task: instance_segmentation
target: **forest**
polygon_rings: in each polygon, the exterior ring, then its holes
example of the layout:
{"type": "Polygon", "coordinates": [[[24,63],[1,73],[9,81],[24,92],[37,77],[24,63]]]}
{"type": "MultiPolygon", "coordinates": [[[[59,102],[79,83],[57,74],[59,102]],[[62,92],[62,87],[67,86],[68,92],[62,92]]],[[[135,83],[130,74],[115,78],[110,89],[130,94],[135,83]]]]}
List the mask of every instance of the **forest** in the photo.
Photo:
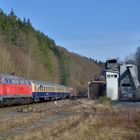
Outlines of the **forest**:
{"type": "Polygon", "coordinates": [[[86,92],[87,88],[87,84],[91,76],[98,76],[102,69],[104,64],[93,59],[70,52],[63,47],[57,45],[53,39],[33,27],[30,20],[25,18],[22,20],[15,15],[13,8],[9,14],[5,14],[1,8],[0,10],[0,65],[1,63],[0,73],[5,74],[11,74],[9,73],[14,72],[19,76],[31,78],[33,79],[49,81],[69,86],[71,86],[77,90],[77,92],[86,92]]]}

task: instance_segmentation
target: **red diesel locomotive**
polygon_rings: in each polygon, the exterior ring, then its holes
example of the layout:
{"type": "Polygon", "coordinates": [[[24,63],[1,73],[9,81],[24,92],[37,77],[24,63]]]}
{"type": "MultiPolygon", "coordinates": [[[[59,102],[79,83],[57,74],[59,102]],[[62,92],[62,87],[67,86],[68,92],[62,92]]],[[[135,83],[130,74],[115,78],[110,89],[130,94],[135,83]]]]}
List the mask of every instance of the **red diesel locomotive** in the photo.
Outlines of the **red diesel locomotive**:
{"type": "Polygon", "coordinates": [[[9,105],[19,102],[25,102],[27,103],[32,101],[32,89],[31,84],[29,80],[24,78],[10,75],[0,75],[0,103],[4,105],[9,105]]]}
{"type": "Polygon", "coordinates": [[[10,106],[14,104],[22,104],[20,103],[26,104],[34,102],[44,101],[50,99],[48,100],[55,99],[70,98],[73,90],[69,87],[57,84],[55,84],[43,81],[33,80],[25,78],[12,75],[4,75],[0,74],[0,106],[10,106]]]}

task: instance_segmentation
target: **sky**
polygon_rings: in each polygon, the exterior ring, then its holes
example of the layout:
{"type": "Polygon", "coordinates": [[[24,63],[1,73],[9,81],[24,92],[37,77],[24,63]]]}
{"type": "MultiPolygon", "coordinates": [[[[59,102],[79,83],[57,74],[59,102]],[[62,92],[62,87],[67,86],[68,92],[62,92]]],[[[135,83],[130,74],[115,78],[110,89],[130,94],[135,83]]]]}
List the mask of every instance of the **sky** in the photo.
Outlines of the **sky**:
{"type": "Polygon", "coordinates": [[[69,51],[77,53],[83,56],[87,56],[99,61],[104,61],[110,58],[120,58],[120,60],[124,60],[127,56],[135,52],[138,46],[140,46],[140,0],[21,0],[0,0],[0,8],[7,14],[13,9],[16,15],[21,19],[25,18],[29,18],[34,28],[43,32],[51,38],[55,40],[56,44],[64,47],[68,49],[69,51]]]}

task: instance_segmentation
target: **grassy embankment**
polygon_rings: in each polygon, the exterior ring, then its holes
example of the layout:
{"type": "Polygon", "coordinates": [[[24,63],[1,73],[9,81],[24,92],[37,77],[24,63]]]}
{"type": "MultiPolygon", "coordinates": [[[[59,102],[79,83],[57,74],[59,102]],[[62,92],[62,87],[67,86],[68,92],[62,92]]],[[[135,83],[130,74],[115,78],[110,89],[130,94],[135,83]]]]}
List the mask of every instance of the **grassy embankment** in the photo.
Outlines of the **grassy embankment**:
{"type": "Polygon", "coordinates": [[[15,136],[9,137],[8,140],[45,140],[77,140],[103,140],[101,139],[108,140],[125,140],[123,139],[130,140],[138,140],[140,136],[140,109],[138,108],[115,108],[111,106],[107,105],[96,104],[92,101],[81,104],[77,104],[77,106],[73,106],[69,109],[64,110],[67,111],[84,112],[81,114],[69,117],[63,120],[41,128],[27,130],[23,133],[21,133],[15,136]],[[90,112],[92,111],[90,107],[88,106],[93,106],[96,108],[96,112],[90,112]]]}

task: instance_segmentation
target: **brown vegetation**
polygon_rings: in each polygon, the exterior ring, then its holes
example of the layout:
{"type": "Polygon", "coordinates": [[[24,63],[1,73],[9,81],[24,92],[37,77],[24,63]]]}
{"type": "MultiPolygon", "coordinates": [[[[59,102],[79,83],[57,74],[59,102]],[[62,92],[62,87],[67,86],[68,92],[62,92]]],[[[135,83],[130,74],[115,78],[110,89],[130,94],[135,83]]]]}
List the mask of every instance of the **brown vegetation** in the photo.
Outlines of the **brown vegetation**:
{"type": "Polygon", "coordinates": [[[42,112],[41,114],[37,113],[31,113],[30,115],[28,114],[24,114],[23,116],[23,114],[19,116],[16,116],[11,118],[11,117],[9,118],[5,118],[1,120],[0,121],[0,131],[7,130],[5,129],[10,129],[16,126],[16,127],[22,125],[23,124],[27,124],[38,120],[44,116],[44,115],[42,112]]]}
{"type": "Polygon", "coordinates": [[[138,108],[133,109],[123,108],[125,109],[117,108],[113,108],[110,106],[106,106],[98,104],[93,104],[93,102],[85,102],[85,101],[78,105],[77,103],[79,110],[73,106],[71,109],[72,113],[74,111],[78,112],[80,111],[84,112],[67,118],[61,121],[54,123],[50,125],[34,129],[29,129],[27,130],[23,133],[17,134],[19,135],[9,137],[8,140],[39,140],[45,140],[43,139],[50,140],[95,140],[103,140],[101,139],[108,140],[138,140],[140,136],[139,131],[140,133],[140,109],[138,108]],[[97,109],[95,114],[90,111],[92,110],[88,111],[91,106],[93,106],[97,109]]]}

